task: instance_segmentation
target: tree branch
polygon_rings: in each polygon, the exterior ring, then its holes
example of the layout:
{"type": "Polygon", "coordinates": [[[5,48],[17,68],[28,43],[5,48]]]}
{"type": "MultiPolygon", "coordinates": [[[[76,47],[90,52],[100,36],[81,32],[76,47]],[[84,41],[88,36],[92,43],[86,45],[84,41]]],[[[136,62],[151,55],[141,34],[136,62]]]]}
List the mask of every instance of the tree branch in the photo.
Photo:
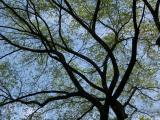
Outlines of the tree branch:
{"type": "Polygon", "coordinates": [[[89,106],[91,107],[78,118],[77,119],[77,120],[81,120],[84,116],[94,108],[94,105],[91,105],[93,106],[89,106]]]}
{"type": "Polygon", "coordinates": [[[139,33],[139,29],[137,25],[136,12],[136,6],[137,0],[133,0],[132,13],[133,11],[133,22],[135,34],[134,32],[134,38],[132,40],[132,50],[131,59],[128,66],[127,70],[126,70],[122,79],[120,83],[113,96],[116,100],[118,97],[119,97],[123,90],[126,84],[133,69],[136,62],[137,50],[137,45],[139,33]]]}
{"type": "Polygon", "coordinates": [[[101,0],[97,0],[96,6],[93,17],[92,22],[92,30],[95,31],[95,28],[97,19],[98,13],[100,9],[101,0]]]}
{"type": "Polygon", "coordinates": [[[2,56],[1,55],[0,59],[6,58],[5,57],[10,55],[21,50],[22,49],[19,49],[15,50],[2,56]]]}

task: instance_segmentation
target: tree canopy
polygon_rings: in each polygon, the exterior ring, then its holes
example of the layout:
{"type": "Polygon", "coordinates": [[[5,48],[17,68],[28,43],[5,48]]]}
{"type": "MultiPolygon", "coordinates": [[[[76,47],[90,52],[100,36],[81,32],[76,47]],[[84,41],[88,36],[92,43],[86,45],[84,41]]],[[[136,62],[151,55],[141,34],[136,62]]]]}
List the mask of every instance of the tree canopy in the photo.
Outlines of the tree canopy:
{"type": "Polygon", "coordinates": [[[129,120],[133,119],[148,120],[156,118],[160,118],[159,104],[160,96],[160,83],[159,79],[160,67],[160,54],[159,50],[160,44],[159,40],[160,26],[159,8],[160,4],[160,0],[94,0],[0,0],[0,91],[0,118],[8,120],[13,119],[17,119],[41,120],[45,119],[60,120],[98,120],[110,120],[114,119],[121,120],[127,119],[129,120]]]}

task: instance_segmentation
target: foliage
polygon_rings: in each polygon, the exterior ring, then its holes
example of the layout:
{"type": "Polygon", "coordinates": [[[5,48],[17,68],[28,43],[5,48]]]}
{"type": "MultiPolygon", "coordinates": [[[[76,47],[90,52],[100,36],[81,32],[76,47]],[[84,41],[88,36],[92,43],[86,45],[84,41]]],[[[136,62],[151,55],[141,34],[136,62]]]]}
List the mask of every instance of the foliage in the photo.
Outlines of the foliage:
{"type": "Polygon", "coordinates": [[[125,0],[98,0],[96,1],[90,0],[5,0],[0,0],[0,51],[1,49],[0,58],[0,102],[2,117],[10,119],[43,119],[54,118],[58,120],[102,119],[100,120],[115,119],[121,120],[126,119],[138,119],[143,120],[155,117],[160,117],[157,106],[160,98],[159,78],[160,58],[159,48],[155,43],[160,30],[159,9],[159,0],[135,0],[131,1],[125,0]],[[27,114],[19,117],[17,109],[21,108],[27,114]],[[17,112],[12,113],[10,109],[17,112]]]}

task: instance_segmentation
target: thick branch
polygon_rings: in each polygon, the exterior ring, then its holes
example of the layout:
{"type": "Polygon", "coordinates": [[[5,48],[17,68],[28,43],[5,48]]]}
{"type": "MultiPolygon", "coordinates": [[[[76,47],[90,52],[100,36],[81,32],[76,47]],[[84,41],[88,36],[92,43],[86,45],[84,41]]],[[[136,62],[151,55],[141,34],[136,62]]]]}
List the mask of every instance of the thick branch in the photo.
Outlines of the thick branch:
{"type": "Polygon", "coordinates": [[[134,38],[132,40],[132,50],[131,59],[129,63],[128,67],[125,73],[124,74],[124,75],[120,83],[113,96],[117,99],[119,97],[123,90],[126,84],[133,69],[136,62],[137,49],[137,45],[139,33],[139,29],[137,25],[136,8],[136,2],[138,1],[134,0],[133,1],[133,5],[132,9],[133,13],[133,21],[135,33],[134,34],[134,38]]]}
{"type": "Polygon", "coordinates": [[[160,0],[157,0],[156,6],[154,11],[154,7],[153,9],[152,7],[147,0],[143,0],[143,1],[148,8],[152,15],[157,28],[160,33],[160,26],[159,13],[159,8],[160,0]]]}
{"type": "Polygon", "coordinates": [[[118,80],[119,75],[119,71],[115,56],[113,55],[112,51],[106,43],[93,31],[91,30],[93,29],[89,29],[89,28],[82,19],[77,16],[74,12],[71,6],[67,0],[64,0],[64,1],[66,4],[69,10],[68,10],[61,5],[56,2],[53,0],[52,2],[57,5],[57,6],[61,8],[68,13],[79,23],[88,31],[97,42],[101,45],[102,45],[103,48],[107,51],[109,56],[111,59],[113,66],[114,70],[114,74],[115,78],[114,79],[118,80]]]}

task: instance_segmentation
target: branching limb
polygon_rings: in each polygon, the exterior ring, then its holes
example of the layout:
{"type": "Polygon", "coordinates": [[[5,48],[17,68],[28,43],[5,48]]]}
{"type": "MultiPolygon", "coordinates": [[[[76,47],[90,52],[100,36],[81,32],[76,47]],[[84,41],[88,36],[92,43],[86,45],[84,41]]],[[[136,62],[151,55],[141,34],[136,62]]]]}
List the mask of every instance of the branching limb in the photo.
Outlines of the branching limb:
{"type": "Polygon", "coordinates": [[[98,90],[100,90],[100,91],[105,93],[105,90],[91,82],[92,81],[87,80],[89,79],[77,70],[73,68],[70,66],[70,67],[73,71],[74,72],[87,82],[89,85],[98,90]]]}
{"type": "Polygon", "coordinates": [[[22,96],[16,99],[10,98],[10,101],[3,103],[0,104],[0,106],[2,106],[13,103],[18,102],[22,103],[23,104],[29,105],[30,104],[34,104],[39,106],[42,107],[49,103],[50,102],[57,100],[61,100],[70,98],[71,97],[79,96],[80,94],[78,92],[75,92],[71,93],[67,93],[66,95],[51,97],[47,98],[46,100],[42,102],[37,102],[39,101],[33,100],[29,101],[23,100],[25,98],[34,95],[32,94],[24,96],[22,96]]]}
{"type": "Polygon", "coordinates": [[[143,90],[138,89],[138,92],[142,95],[150,100],[155,101],[160,101],[160,99],[156,99],[151,96],[148,95],[143,92],[141,91],[143,90]]]}
{"type": "Polygon", "coordinates": [[[61,5],[56,2],[57,1],[52,0],[52,2],[56,5],[61,8],[73,17],[77,22],[83,26],[83,28],[87,30],[98,43],[106,50],[107,53],[108,51],[109,56],[111,59],[114,70],[114,74],[116,74],[115,77],[115,79],[118,79],[119,75],[119,71],[117,63],[115,57],[112,52],[108,45],[94,32],[89,28],[87,24],[85,24],[85,23],[82,19],[78,17],[67,0],[64,0],[65,3],[68,8],[68,9],[65,8],[61,5]]]}
{"type": "Polygon", "coordinates": [[[137,47],[139,32],[139,27],[137,25],[136,9],[136,6],[137,0],[133,0],[132,13],[133,11],[133,22],[135,34],[134,32],[134,38],[132,40],[132,48],[131,59],[129,63],[128,67],[125,73],[124,74],[124,75],[117,89],[114,94],[114,98],[118,98],[122,92],[126,84],[133,69],[136,62],[137,51],[137,47]]]}
{"type": "Polygon", "coordinates": [[[123,106],[125,106],[123,107],[127,106],[134,95],[137,89],[137,87],[134,87],[133,90],[130,95],[128,99],[124,104],[123,106]]]}
{"type": "Polygon", "coordinates": [[[157,28],[160,33],[160,25],[159,14],[159,10],[160,0],[157,0],[156,4],[155,9],[151,6],[147,0],[143,0],[143,1],[148,8],[152,15],[157,28]]]}

